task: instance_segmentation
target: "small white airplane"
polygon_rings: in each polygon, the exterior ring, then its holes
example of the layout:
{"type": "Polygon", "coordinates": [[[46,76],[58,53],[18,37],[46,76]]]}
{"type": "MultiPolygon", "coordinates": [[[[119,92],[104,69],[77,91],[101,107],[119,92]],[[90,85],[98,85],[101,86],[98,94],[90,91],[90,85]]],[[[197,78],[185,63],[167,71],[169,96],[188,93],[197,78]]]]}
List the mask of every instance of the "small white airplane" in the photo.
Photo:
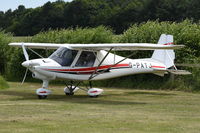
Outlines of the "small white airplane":
{"type": "MultiPolygon", "coordinates": [[[[162,76],[167,72],[169,72],[171,67],[178,71],[174,64],[175,54],[173,50],[181,48],[185,45],[173,45],[173,36],[171,35],[162,34],[157,44],[139,43],[122,43],[100,44],[63,44],[41,43],[11,43],[8,45],[13,46],[22,47],[23,51],[26,61],[23,62],[22,65],[32,72],[32,76],[43,81],[42,88],[37,89],[36,93],[40,99],[44,99],[52,92],[46,88],[48,88],[49,81],[54,80],[58,78],[74,81],[79,81],[77,85],[76,85],[71,82],[71,85],[67,85],[64,89],[65,95],[72,95],[79,89],[87,90],[87,94],[91,97],[96,97],[102,94],[103,90],[98,88],[92,88],[91,81],[96,80],[108,79],[122,76],[129,75],[144,73],[151,73],[162,76]],[[151,58],[141,59],[132,59],[128,58],[134,54],[124,57],[111,53],[111,51],[123,51],[126,50],[154,50],[153,54],[151,58]],[[32,48],[41,49],[57,49],[54,53],[47,58],[44,58],[29,60],[29,56],[26,50],[26,48],[37,54],[32,48]],[[79,88],[78,86],[80,82],[85,80],[89,81],[90,85],[87,89],[79,88]]],[[[26,73],[23,80],[24,83],[26,73]]]]}

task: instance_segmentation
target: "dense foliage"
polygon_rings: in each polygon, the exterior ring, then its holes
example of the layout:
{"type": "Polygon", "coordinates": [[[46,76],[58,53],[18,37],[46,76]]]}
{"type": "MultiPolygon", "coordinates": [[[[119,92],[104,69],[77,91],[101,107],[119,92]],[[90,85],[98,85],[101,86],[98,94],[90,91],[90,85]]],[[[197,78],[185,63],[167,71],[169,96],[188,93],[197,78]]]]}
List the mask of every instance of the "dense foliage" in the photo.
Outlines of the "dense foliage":
{"type": "Polygon", "coordinates": [[[101,25],[107,26],[113,29],[118,34],[128,29],[130,25],[138,23],[146,22],[150,20],[166,21],[179,22],[186,19],[186,18],[195,21],[193,22],[198,22],[200,18],[200,0],[73,0],[71,3],[60,0],[52,3],[48,1],[44,6],[33,9],[26,9],[22,4],[15,11],[9,10],[5,12],[0,12],[0,27],[9,32],[11,32],[18,36],[34,35],[42,31],[45,31],[50,29],[74,28],[79,27],[85,28],[86,27],[95,27],[101,25]]]}
{"type": "MultiPolygon", "coordinates": [[[[175,44],[183,44],[187,46],[180,50],[176,50],[176,62],[183,63],[199,63],[200,59],[200,43],[199,44],[200,36],[200,25],[197,23],[193,23],[188,20],[186,20],[180,23],[170,22],[147,21],[149,22],[136,25],[137,24],[132,25],[129,29],[122,34],[118,35],[114,34],[111,29],[101,26],[94,28],[82,28],[55,30],[50,30],[46,32],[41,32],[31,38],[25,38],[24,42],[27,41],[37,42],[66,43],[101,43],[124,42],[122,43],[131,42],[139,42],[156,43],[162,33],[170,34],[174,35],[175,44]]],[[[194,74],[187,76],[176,76],[176,82],[172,83],[169,79],[169,75],[167,75],[163,78],[152,74],[136,75],[125,77],[121,77],[118,83],[119,78],[97,82],[96,81],[96,85],[105,86],[129,87],[134,88],[160,89],[166,88],[170,89],[179,88],[184,89],[195,90],[199,90],[200,79],[199,76],[200,71],[199,68],[189,68],[182,68],[187,69],[194,74]]],[[[4,62],[6,66],[6,70],[3,74],[6,78],[10,80],[21,81],[25,72],[25,68],[20,65],[24,61],[24,57],[21,48],[10,48],[6,50],[8,48],[3,46],[1,50],[7,51],[8,58],[6,62],[4,62]]],[[[131,58],[142,58],[151,57],[152,52],[146,51],[132,51],[128,52],[119,52],[118,54],[125,56],[133,52],[136,54],[131,58]]],[[[44,56],[50,55],[52,51],[50,51],[46,54],[44,50],[37,51],[44,56]]],[[[31,59],[39,57],[29,51],[28,51],[31,59]]],[[[7,38],[7,34],[3,33],[5,38],[7,38]]],[[[29,72],[29,79],[31,76],[29,72]]]]}
{"type": "MultiPolygon", "coordinates": [[[[130,43],[133,42],[146,42],[157,43],[159,36],[164,33],[166,34],[170,34],[174,36],[174,43],[177,44],[183,44],[187,47],[183,48],[185,49],[177,50],[176,53],[177,58],[176,62],[192,62],[192,60],[195,60],[200,57],[200,30],[200,25],[196,23],[192,23],[191,21],[187,20],[184,21],[180,23],[171,22],[167,22],[149,21],[147,23],[143,23],[138,25],[134,25],[132,26],[126,31],[122,34],[120,41],[121,42],[125,43],[126,42],[130,43]]],[[[149,51],[141,53],[140,51],[135,51],[139,54],[135,56],[137,57],[136,58],[145,56],[146,52],[148,57],[152,54],[148,52],[149,51]]]]}

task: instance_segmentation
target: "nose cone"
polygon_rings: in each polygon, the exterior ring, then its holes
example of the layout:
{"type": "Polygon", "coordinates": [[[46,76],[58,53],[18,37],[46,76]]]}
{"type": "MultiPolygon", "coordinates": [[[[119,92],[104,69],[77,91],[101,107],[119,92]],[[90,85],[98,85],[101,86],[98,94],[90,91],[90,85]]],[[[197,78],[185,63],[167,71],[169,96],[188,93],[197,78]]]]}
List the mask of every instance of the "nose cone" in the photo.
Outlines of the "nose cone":
{"type": "Polygon", "coordinates": [[[22,66],[27,67],[29,67],[30,63],[30,61],[26,61],[22,63],[22,66]]]}
{"type": "Polygon", "coordinates": [[[29,61],[24,61],[22,64],[22,66],[29,68],[35,66],[39,66],[40,64],[40,62],[35,60],[27,60],[29,61]]]}

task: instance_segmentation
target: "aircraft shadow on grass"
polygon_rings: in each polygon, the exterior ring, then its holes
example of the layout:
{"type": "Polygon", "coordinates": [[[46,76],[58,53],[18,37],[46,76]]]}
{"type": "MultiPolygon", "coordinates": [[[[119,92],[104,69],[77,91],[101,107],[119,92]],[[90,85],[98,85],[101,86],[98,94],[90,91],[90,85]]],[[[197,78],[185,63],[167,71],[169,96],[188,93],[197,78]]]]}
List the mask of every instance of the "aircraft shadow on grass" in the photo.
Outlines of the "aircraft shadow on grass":
{"type": "Polygon", "coordinates": [[[155,92],[149,92],[139,91],[136,91],[132,92],[128,92],[125,94],[132,95],[146,95],[159,96],[170,96],[177,95],[173,93],[169,93],[155,92]]]}
{"type": "MultiPolygon", "coordinates": [[[[115,94],[103,95],[99,97],[101,98],[90,98],[86,95],[81,95],[67,96],[63,94],[53,94],[46,100],[55,101],[64,101],[72,103],[90,104],[98,104],[115,105],[137,105],[148,104],[144,102],[135,102],[131,100],[129,101],[125,100],[121,98],[112,100],[106,98],[108,97],[117,96],[121,96],[132,95],[133,97],[136,95],[140,95],[144,96],[145,95],[166,96],[177,95],[172,93],[167,93],[149,92],[137,91],[135,92],[125,92],[122,94],[115,94]]],[[[12,99],[14,100],[34,100],[38,100],[32,92],[28,92],[10,91],[1,91],[0,94],[12,96],[18,96],[14,98],[12,99]]]]}

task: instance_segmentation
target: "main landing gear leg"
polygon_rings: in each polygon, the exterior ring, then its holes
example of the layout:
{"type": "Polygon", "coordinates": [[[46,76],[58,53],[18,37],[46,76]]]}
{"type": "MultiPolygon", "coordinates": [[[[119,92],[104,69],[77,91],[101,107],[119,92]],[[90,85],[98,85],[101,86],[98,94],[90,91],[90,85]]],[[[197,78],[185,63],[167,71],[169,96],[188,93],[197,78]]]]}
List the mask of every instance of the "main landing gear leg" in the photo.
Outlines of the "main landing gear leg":
{"type": "Polygon", "coordinates": [[[49,81],[47,80],[43,80],[43,83],[42,88],[40,88],[36,90],[36,94],[37,94],[39,99],[46,99],[49,94],[51,94],[51,91],[45,88],[48,88],[49,81]]]}
{"type": "Polygon", "coordinates": [[[92,88],[92,82],[90,80],[89,83],[90,88],[92,88]]]}

